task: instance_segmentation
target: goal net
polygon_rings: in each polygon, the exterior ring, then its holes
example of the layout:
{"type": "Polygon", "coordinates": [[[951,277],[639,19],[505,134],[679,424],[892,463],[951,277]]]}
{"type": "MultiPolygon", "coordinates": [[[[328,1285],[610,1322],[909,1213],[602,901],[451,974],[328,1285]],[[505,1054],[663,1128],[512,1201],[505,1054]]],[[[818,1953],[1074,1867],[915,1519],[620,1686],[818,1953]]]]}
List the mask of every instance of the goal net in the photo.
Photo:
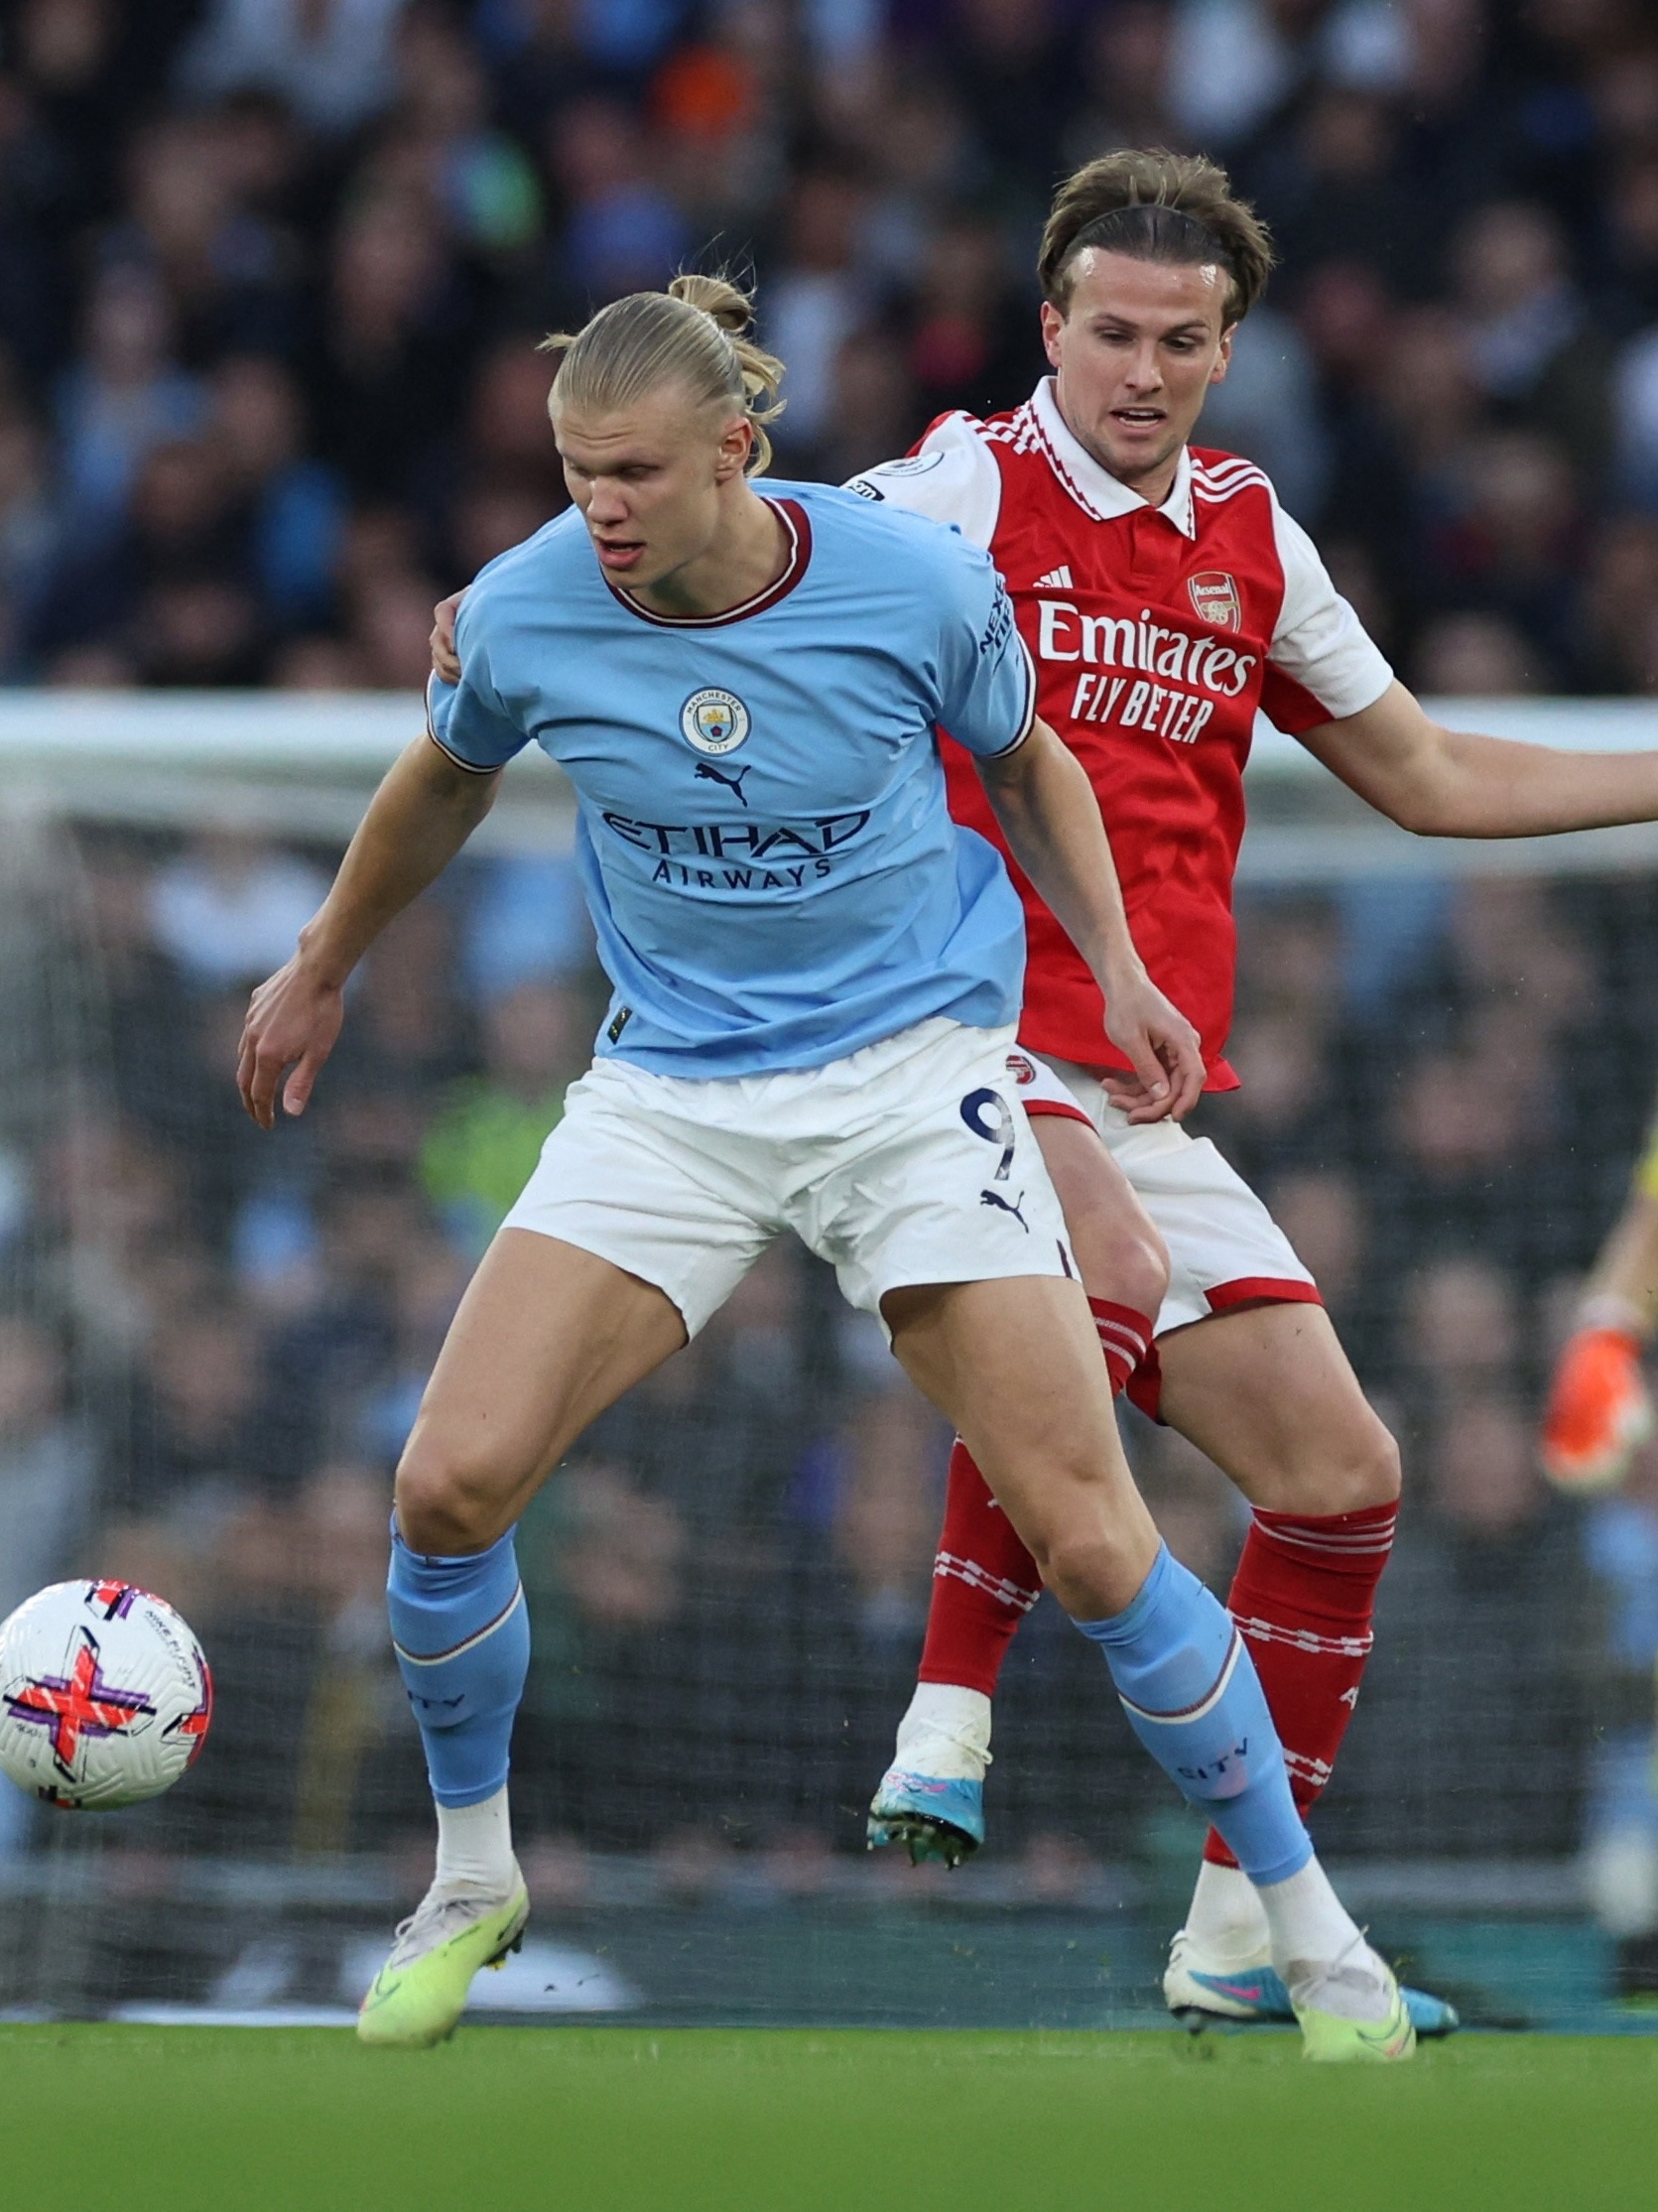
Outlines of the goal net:
{"type": "MultiPolygon", "coordinates": [[[[339,2019],[430,1872],[431,1822],[417,1738],[389,1657],[382,1599],[390,1475],[456,1297],[584,1061],[604,995],[571,873],[571,809],[545,763],[519,764],[476,846],[370,955],[312,1112],[264,1137],[239,1113],[232,1069],[246,989],[286,956],[418,702],[13,695],[0,711],[0,1612],[67,1574],[121,1575],[171,1598],[207,1645],[219,1699],[205,1756],[165,1799],[119,1816],[64,1816],[0,1785],[0,2005],[17,2013],[339,2019]]],[[[1206,1102],[1198,1124],[1262,1192],[1314,1270],[1366,1387],[1403,1445],[1406,1506],[1360,1707],[1315,1830],[1353,1909],[1487,2017],[1552,2018],[1610,1993],[1658,1922],[1658,1806],[1651,1781],[1653,1653],[1658,1646],[1658,1459],[1614,1498],[1587,1506],[1550,1496],[1535,1469],[1539,1393],[1578,1281],[1623,1199],[1658,1061],[1658,842],[1645,830],[1504,848],[1421,846],[1377,823],[1284,745],[1262,741],[1243,866],[1237,1095],[1206,1102]]],[[[702,1337],[584,1435],[527,1514],[519,1541],[536,1648],[515,1750],[515,1828],[537,1909],[533,1944],[484,1998],[501,2012],[681,2019],[1089,2024],[1155,2016],[1158,1959],[1188,1894],[1202,1834],[1121,1725],[1094,1651],[1045,1600],[1019,1633],[999,1700],[985,1852],[952,1877],[863,1852],[863,1813],[913,1683],[951,1440],[817,1262],[779,1245],[702,1337]]],[[[1174,1432],[1124,1416],[1133,1466],[1174,1550],[1223,1594],[1245,1523],[1236,1494],[1174,1432]]],[[[1460,703],[1466,718],[1567,743],[1654,741],[1650,709],[1460,703]]]]}

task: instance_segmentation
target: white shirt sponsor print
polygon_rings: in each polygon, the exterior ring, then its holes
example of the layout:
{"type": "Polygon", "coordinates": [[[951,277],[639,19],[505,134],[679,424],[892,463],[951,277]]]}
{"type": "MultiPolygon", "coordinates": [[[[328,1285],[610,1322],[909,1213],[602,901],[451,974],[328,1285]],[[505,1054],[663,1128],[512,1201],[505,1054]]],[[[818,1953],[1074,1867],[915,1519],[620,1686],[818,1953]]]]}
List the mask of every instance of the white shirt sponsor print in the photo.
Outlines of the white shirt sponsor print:
{"type": "Polygon", "coordinates": [[[1138,618],[1084,615],[1069,600],[1043,597],[1039,598],[1038,656],[1043,662],[1083,663],[1069,712],[1071,720],[1138,728],[1178,743],[1194,743],[1213,714],[1216,701],[1235,699],[1245,690],[1259,658],[1222,643],[1213,631],[1199,635],[1155,622],[1149,608],[1141,608],[1138,618]],[[1094,673],[1125,669],[1129,674],[1094,673]]]}

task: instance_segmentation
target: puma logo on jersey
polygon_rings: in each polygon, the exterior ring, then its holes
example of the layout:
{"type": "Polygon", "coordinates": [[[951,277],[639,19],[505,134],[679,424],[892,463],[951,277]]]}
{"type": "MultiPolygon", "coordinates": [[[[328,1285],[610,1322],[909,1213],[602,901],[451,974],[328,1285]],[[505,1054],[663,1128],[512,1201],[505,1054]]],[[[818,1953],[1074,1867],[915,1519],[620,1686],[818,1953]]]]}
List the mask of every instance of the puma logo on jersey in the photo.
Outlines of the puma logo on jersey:
{"type": "Polygon", "coordinates": [[[1068,565],[1062,565],[1038,578],[1033,586],[1033,589],[1071,589],[1075,587],[1072,572],[1068,565]]]}
{"type": "Polygon", "coordinates": [[[1021,1210],[1025,1193],[1021,1191],[1017,1200],[1010,1201],[994,1191],[983,1189],[980,1194],[980,1204],[1009,1213],[1019,1221],[1021,1227],[1029,1234],[1029,1226],[1021,1210]]]}
{"type": "Polygon", "coordinates": [[[748,802],[742,787],[742,780],[751,769],[752,763],[745,764],[728,774],[707,761],[699,763],[695,771],[696,778],[717,783],[732,792],[746,809],[748,802]]]}

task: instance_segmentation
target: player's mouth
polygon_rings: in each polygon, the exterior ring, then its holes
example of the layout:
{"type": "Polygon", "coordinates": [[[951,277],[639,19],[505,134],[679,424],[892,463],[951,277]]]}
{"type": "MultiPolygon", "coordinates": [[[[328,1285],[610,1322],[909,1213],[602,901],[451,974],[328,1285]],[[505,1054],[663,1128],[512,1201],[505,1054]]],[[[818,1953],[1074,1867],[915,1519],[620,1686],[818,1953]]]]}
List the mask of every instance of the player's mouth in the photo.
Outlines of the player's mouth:
{"type": "Polygon", "coordinates": [[[602,568],[609,573],[626,573],[638,564],[647,550],[643,541],[606,540],[594,538],[595,549],[602,568]]]}
{"type": "Polygon", "coordinates": [[[1111,411],[1111,420],[1131,431],[1142,431],[1156,428],[1167,420],[1165,411],[1154,408],[1118,408],[1111,411]]]}

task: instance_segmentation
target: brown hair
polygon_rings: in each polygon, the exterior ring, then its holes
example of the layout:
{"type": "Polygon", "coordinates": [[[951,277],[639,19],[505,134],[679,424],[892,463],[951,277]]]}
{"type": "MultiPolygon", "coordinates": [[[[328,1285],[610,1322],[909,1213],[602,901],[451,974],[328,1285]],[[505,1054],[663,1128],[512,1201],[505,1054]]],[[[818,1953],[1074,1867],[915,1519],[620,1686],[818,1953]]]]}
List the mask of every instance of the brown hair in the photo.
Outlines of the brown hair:
{"type": "Polygon", "coordinates": [[[539,349],[560,355],[553,395],[600,408],[621,407],[670,380],[682,383],[698,405],[724,402],[747,417],[756,434],[745,471],[758,474],[770,463],[771,446],[763,426],[783,411],[778,395],[784,365],[747,336],[753,322],[752,296],[723,276],[681,274],[664,291],[628,295],[599,310],[578,332],[550,334],[539,349]]]}
{"type": "Polygon", "coordinates": [[[1226,326],[1237,323],[1260,298],[1276,257],[1269,231],[1249,204],[1233,195],[1226,172],[1209,159],[1156,149],[1121,149],[1095,159],[1074,173],[1058,189],[1042,238],[1037,271],[1045,298],[1063,314],[1068,311],[1074,258],[1087,246],[1149,261],[1197,265],[1217,260],[1227,271],[1230,281],[1222,319],[1226,326]]]}

